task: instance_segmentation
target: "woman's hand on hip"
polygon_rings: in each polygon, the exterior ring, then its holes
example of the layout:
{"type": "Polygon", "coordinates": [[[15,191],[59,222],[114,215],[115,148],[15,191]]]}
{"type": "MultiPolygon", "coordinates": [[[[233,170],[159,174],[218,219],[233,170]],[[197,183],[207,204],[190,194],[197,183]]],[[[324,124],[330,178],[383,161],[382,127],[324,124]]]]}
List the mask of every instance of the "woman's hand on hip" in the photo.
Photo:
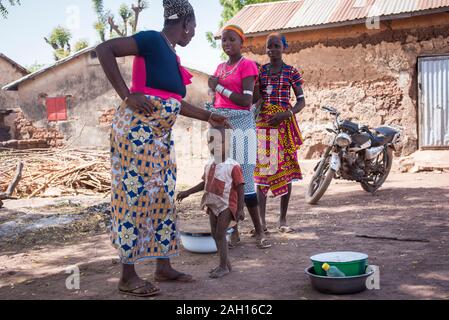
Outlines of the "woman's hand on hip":
{"type": "Polygon", "coordinates": [[[291,114],[292,113],[286,112],[288,113],[279,113],[275,115],[268,121],[268,125],[275,127],[277,127],[284,121],[290,118],[291,114]]]}
{"type": "Polygon", "coordinates": [[[229,123],[228,118],[225,117],[214,113],[212,113],[208,121],[211,126],[215,128],[216,127],[223,127],[227,129],[232,129],[232,125],[229,123]]]}
{"type": "Polygon", "coordinates": [[[132,93],[127,97],[126,102],[127,106],[128,106],[138,111],[142,111],[146,116],[151,116],[153,113],[154,106],[150,100],[143,94],[141,93],[132,93]]]}

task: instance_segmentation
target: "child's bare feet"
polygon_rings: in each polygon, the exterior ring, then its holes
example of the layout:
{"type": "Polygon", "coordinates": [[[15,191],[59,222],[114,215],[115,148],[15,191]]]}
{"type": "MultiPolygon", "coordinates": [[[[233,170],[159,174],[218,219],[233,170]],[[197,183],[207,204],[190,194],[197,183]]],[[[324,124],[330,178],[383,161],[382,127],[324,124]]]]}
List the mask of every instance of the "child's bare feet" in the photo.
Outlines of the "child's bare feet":
{"type": "Polygon", "coordinates": [[[210,274],[210,278],[216,279],[221,278],[229,274],[230,272],[229,268],[227,266],[226,268],[218,267],[214,272],[210,274]]]}

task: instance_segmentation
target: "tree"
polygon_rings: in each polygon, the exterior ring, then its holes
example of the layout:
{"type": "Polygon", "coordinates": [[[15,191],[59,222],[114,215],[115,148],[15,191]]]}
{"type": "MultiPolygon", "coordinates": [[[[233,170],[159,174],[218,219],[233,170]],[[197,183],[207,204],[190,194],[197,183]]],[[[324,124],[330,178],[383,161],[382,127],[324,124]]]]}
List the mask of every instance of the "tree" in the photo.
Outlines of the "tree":
{"type": "MultiPolygon", "coordinates": [[[[54,28],[48,38],[44,37],[45,42],[49,44],[54,50],[54,57],[56,61],[58,61],[67,57],[72,53],[72,47],[70,44],[71,38],[72,40],[72,35],[68,29],[61,26],[56,26],[58,27],[54,28]]],[[[80,39],[74,45],[74,52],[77,52],[86,48],[90,46],[88,40],[80,39]]]]}
{"type": "Polygon", "coordinates": [[[81,39],[77,41],[74,46],[75,50],[75,52],[81,51],[82,50],[88,47],[89,47],[89,43],[88,40],[82,39],[81,39]]]}
{"type": "MultiPolygon", "coordinates": [[[[220,30],[225,24],[227,22],[233,18],[244,6],[252,4],[271,2],[280,1],[282,0],[220,0],[221,6],[222,4],[223,10],[221,15],[222,19],[219,24],[220,30]]],[[[218,48],[217,42],[214,38],[214,33],[210,32],[206,32],[206,37],[212,48],[218,48]]]]}
{"type": "Polygon", "coordinates": [[[59,27],[54,28],[48,38],[44,36],[44,40],[54,49],[54,56],[56,61],[60,60],[70,55],[71,51],[70,41],[72,37],[72,35],[68,29],[61,26],[57,26],[59,27]]]}
{"type": "Polygon", "coordinates": [[[149,7],[148,1],[144,0],[136,0],[136,3],[131,5],[131,7],[124,3],[120,6],[118,14],[120,20],[117,24],[114,14],[109,10],[105,10],[103,0],[92,0],[94,10],[97,15],[98,19],[94,26],[102,42],[106,41],[106,28],[109,27],[109,39],[118,36],[122,37],[130,35],[128,34],[131,29],[131,34],[135,34],[137,31],[140,13],[149,7]]]}
{"type": "Polygon", "coordinates": [[[106,39],[106,27],[107,19],[104,13],[104,7],[103,0],[92,0],[95,13],[97,14],[98,20],[94,25],[95,30],[96,30],[99,35],[101,41],[104,42],[106,39]]]}
{"type": "Polygon", "coordinates": [[[37,62],[35,62],[31,65],[26,67],[27,70],[31,73],[33,73],[45,67],[46,66],[45,64],[41,64],[36,61],[37,62]]]}
{"type": "Polygon", "coordinates": [[[12,5],[10,6],[20,5],[20,0],[0,0],[0,15],[4,18],[6,19],[8,14],[8,11],[6,7],[7,4],[12,5]]]}

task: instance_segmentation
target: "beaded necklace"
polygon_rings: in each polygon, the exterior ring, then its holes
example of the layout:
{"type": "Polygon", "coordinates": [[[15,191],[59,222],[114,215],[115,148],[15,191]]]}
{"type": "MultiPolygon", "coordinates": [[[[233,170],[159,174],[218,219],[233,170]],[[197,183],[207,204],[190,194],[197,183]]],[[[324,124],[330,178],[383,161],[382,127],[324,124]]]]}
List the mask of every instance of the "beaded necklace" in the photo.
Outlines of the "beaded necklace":
{"type": "Polygon", "coordinates": [[[219,74],[219,78],[223,80],[227,78],[233,74],[237,69],[241,62],[243,61],[244,57],[242,56],[240,60],[236,63],[232,69],[228,71],[226,71],[226,65],[227,67],[228,63],[223,63],[221,66],[221,68],[219,74]]]}
{"type": "MultiPolygon", "coordinates": [[[[266,91],[266,93],[270,96],[272,95],[274,88],[273,84],[272,83],[272,75],[271,70],[272,68],[271,63],[268,67],[268,81],[266,91]]],[[[278,88],[280,88],[283,79],[283,75],[284,63],[283,63],[280,70],[279,77],[276,76],[275,82],[276,81],[278,81],[278,88]]]]}
{"type": "Polygon", "coordinates": [[[170,42],[168,38],[164,32],[161,32],[162,35],[165,41],[166,41],[170,48],[173,52],[173,54],[174,52],[176,56],[177,55],[174,45],[170,42]]]}

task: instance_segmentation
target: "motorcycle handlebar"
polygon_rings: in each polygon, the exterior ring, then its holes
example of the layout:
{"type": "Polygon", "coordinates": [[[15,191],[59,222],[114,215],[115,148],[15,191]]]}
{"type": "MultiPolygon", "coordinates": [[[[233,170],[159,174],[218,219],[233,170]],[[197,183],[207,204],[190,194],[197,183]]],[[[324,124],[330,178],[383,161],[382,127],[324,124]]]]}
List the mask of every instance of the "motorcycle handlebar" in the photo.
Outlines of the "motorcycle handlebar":
{"type": "Polygon", "coordinates": [[[336,115],[337,116],[341,114],[335,109],[331,107],[325,106],[323,106],[322,109],[323,110],[328,112],[332,114],[332,115],[336,115]]]}

